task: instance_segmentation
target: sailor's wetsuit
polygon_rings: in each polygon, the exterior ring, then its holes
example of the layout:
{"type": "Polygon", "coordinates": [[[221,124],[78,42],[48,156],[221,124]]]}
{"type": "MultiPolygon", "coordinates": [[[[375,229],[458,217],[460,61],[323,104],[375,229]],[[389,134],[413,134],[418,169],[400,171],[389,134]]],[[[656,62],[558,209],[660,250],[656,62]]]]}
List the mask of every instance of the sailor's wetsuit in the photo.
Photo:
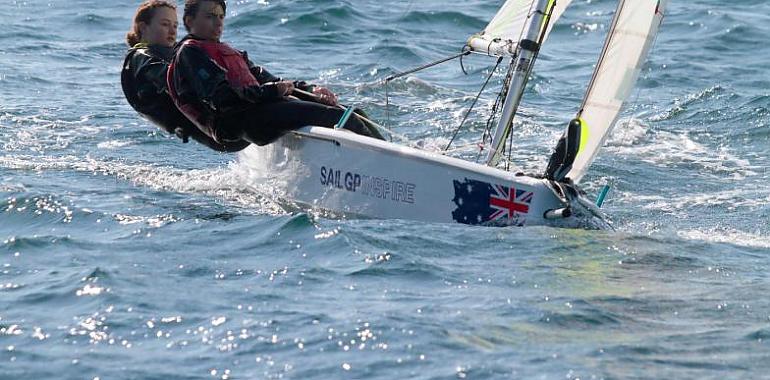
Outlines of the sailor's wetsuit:
{"type": "MultiPolygon", "coordinates": [[[[278,93],[278,87],[273,83],[281,80],[263,68],[252,63],[244,52],[238,51],[223,43],[201,40],[189,34],[177,46],[177,51],[169,69],[168,80],[169,92],[180,111],[197,125],[199,129],[218,142],[224,142],[243,139],[259,145],[269,144],[287,132],[309,125],[332,127],[339,121],[344,111],[337,108],[302,99],[289,99],[278,93]]],[[[369,129],[354,115],[343,127],[361,135],[371,136],[369,129]]],[[[311,92],[312,87],[303,82],[293,82],[296,88],[311,92]]]]}
{"type": "Polygon", "coordinates": [[[156,45],[138,44],[129,50],[125,59],[121,75],[121,82],[124,94],[130,105],[140,114],[169,133],[177,135],[186,143],[189,137],[215,150],[225,152],[234,152],[242,150],[250,144],[246,141],[231,141],[220,144],[202,132],[177,109],[168,94],[166,82],[168,64],[173,56],[173,48],[156,45]]]}

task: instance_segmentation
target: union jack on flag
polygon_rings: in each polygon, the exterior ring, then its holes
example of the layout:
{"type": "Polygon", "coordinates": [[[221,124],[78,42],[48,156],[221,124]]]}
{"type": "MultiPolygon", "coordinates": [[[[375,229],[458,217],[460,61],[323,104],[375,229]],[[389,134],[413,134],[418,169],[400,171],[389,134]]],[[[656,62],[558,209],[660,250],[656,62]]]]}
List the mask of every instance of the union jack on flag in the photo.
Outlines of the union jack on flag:
{"type": "Polygon", "coordinates": [[[462,181],[458,180],[453,180],[455,196],[453,201],[457,207],[452,212],[453,220],[463,224],[480,225],[490,224],[495,225],[524,225],[534,197],[534,192],[472,179],[466,178],[462,181]]]}
{"type": "Polygon", "coordinates": [[[489,204],[493,211],[489,218],[490,221],[498,220],[504,218],[510,220],[518,219],[519,215],[526,215],[529,211],[529,207],[533,198],[533,192],[530,191],[518,190],[513,187],[508,187],[500,185],[493,185],[494,193],[490,194],[489,204]]]}

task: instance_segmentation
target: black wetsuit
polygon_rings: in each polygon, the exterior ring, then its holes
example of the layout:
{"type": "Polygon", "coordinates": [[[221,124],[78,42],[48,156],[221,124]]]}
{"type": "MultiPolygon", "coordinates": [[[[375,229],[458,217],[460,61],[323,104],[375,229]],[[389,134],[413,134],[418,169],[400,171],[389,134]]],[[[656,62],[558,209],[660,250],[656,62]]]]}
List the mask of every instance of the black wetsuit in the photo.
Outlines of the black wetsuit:
{"type": "Polygon", "coordinates": [[[166,79],[168,64],[173,56],[173,48],[154,45],[139,44],[129,50],[125,59],[121,75],[121,82],[124,94],[130,105],[140,114],[169,133],[176,135],[186,142],[190,138],[217,151],[224,152],[238,152],[250,144],[246,141],[231,141],[224,143],[218,143],[201,131],[177,109],[167,92],[166,79]]]}
{"type": "MultiPolygon", "coordinates": [[[[281,96],[274,82],[282,80],[263,68],[252,63],[244,52],[235,51],[240,56],[233,58],[233,49],[225,44],[205,42],[199,45],[185,43],[189,39],[197,40],[195,36],[189,35],[177,45],[177,52],[173,61],[173,69],[168,79],[170,87],[176,96],[176,104],[190,119],[194,120],[200,129],[206,131],[211,137],[220,142],[241,139],[260,145],[269,144],[287,132],[309,125],[332,127],[340,121],[344,110],[304,99],[300,94],[299,99],[292,99],[281,96]],[[242,59],[236,66],[247,67],[246,73],[239,74],[241,79],[250,73],[253,77],[244,80],[245,84],[233,83],[223,63],[223,59],[242,59]],[[226,56],[218,62],[202,46],[207,43],[212,52],[226,56]]],[[[372,136],[368,127],[356,116],[351,116],[344,128],[366,136],[372,136]]],[[[313,88],[304,82],[294,82],[295,87],[310,92],[313,88]]]]}

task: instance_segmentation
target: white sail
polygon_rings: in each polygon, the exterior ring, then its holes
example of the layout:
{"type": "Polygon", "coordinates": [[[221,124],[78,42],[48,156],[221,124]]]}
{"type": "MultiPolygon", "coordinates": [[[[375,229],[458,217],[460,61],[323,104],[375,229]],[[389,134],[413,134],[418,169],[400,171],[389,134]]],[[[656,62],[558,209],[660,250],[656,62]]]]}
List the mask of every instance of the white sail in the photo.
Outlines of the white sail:
{"type": "MultiPolygon", "coordinates": [[[[506,55],[511,56],[515,54],[519,40],[527,34],[526,28],[528,19],[533,7],[534,0],[508,0],[502,7],[481,34],[473,35],[467,43],[474,51],[491,55],[500,56],[506,55]]],[[[572,0],[551,0],[548,8],[554,7],[544,40],[550,33],[553,26],[569,5],[572,0]]]]}
{"type": "Polygon", "coordinates": [[[617,120],[620,110],[632,90],[654,41],[663,17],[663,13],[668,0],[621,0],[615,15],[611,29],[585,98],[577,117],[581,122],[581,130],[580,147],[571,169],[566,176],[577,182],[581,179],[601,148],[617,120]]]}

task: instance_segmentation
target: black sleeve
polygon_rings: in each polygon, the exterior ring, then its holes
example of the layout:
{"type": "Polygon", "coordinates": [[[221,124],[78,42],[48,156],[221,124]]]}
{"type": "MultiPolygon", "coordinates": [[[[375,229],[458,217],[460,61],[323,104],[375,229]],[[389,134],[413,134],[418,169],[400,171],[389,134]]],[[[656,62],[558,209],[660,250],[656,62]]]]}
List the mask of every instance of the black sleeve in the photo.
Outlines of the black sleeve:
{"type": "Polygon", "coordinates": [[[161,60],[145,53],[141,51],[133,51],[127,59],[126,69],[124,69],[126,82],[130,82],[130,86],[124,85],[124,92],[132,105],[141,107],[155,102],[158,96],[164,93],[166,88],[166,78],[167,64],[161,60]],[[130,89],[126,92],[127,87],[130,89]]]}
{"type": "Polygon", "coordinates": [[[268,83],[263,85],[258,85],[247,87],[237,92],[241,98],[251,103],[261,103],[261,102],[279,99],[282,97],[278,92],[278,87],[273,83],[268,83]]]}

